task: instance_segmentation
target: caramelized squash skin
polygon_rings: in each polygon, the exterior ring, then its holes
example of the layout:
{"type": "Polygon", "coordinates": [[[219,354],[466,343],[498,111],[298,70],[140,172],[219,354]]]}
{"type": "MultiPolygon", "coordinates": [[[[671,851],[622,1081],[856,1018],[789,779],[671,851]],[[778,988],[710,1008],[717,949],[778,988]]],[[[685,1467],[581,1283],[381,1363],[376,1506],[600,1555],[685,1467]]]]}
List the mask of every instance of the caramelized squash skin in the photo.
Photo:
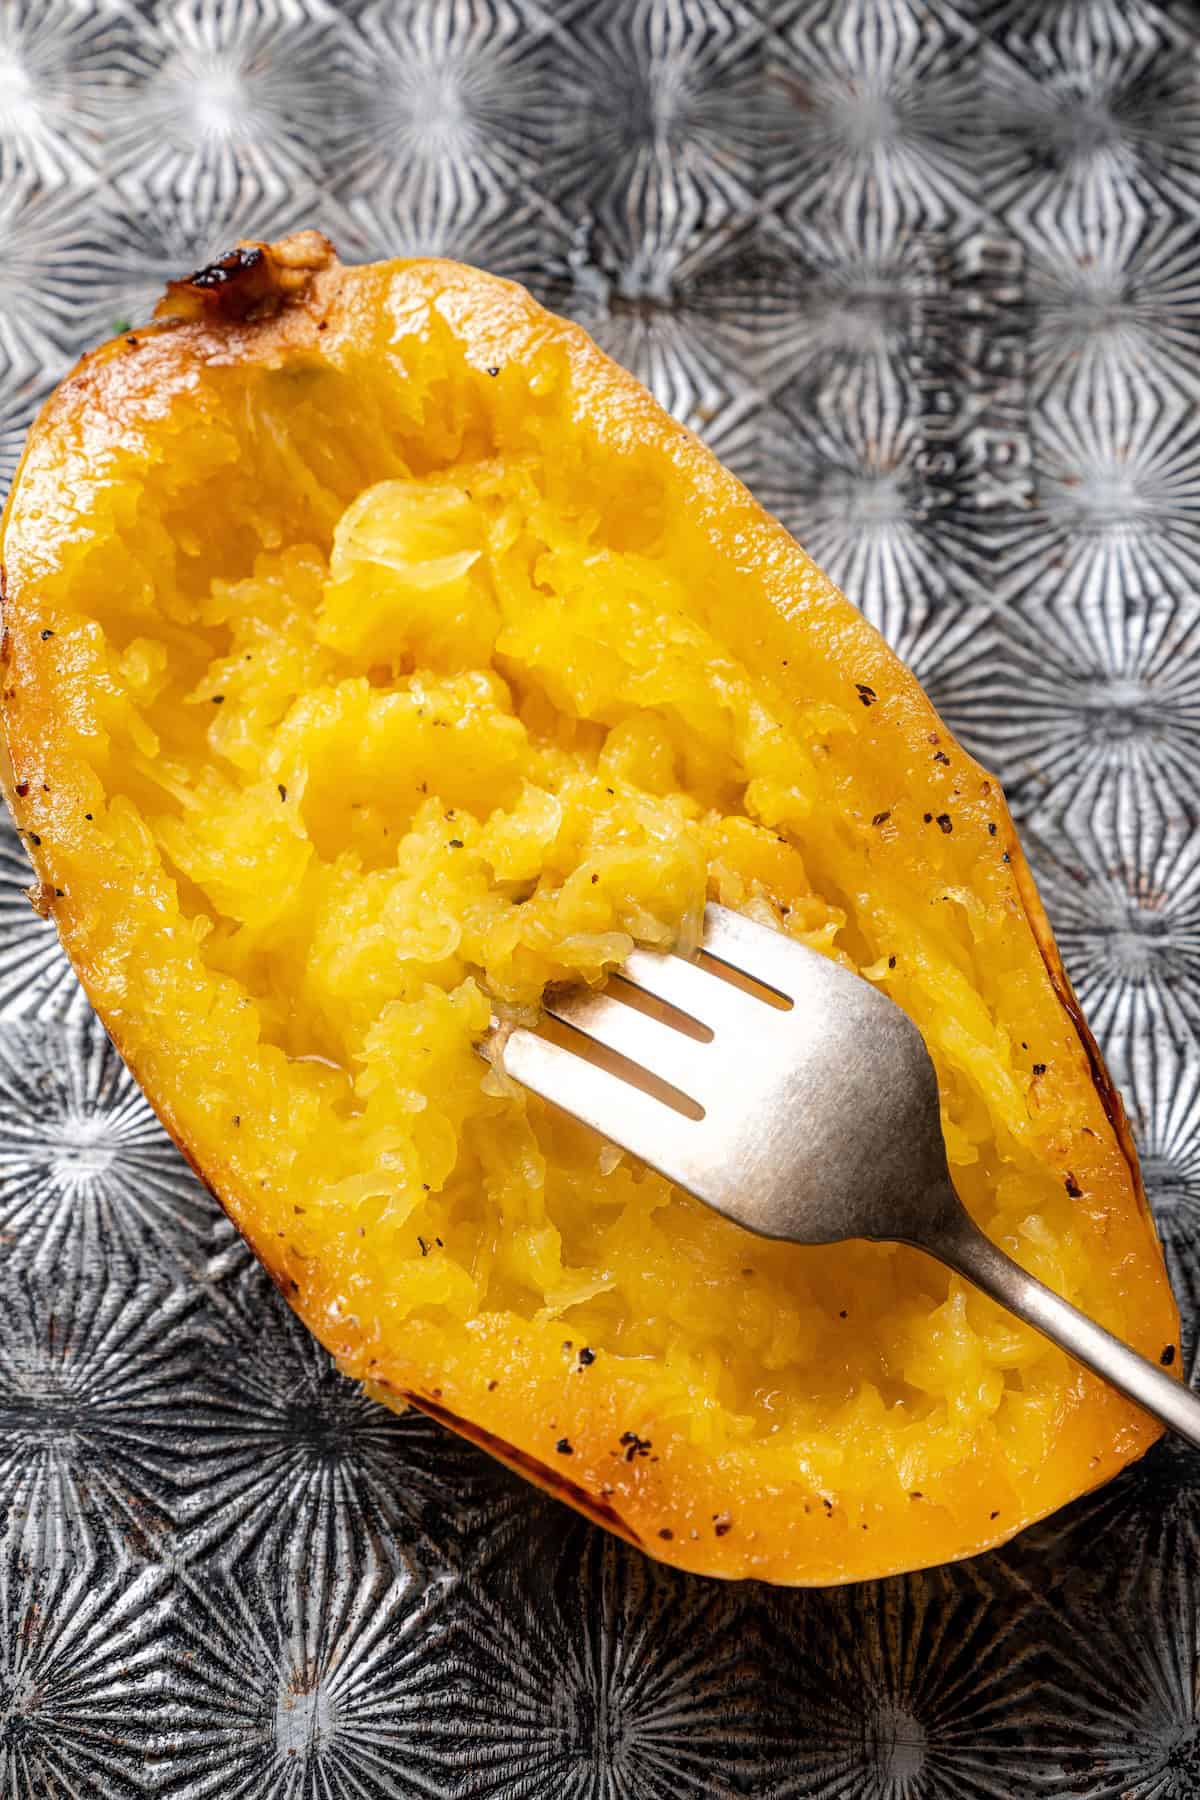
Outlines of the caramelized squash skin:
{"type": "Polygon", "coordinates": [[[35,423],[3,520],[5,785],[49,908],[92,1001],[166,1124],[312,1330],[384,1402],[414,1402],[653,1555],[693,1571],[793,1583],[841,1582],[935,1563],[982,1550],[1118,1471],[1158,1436],[1153,1423],[928,1258],[892,1245],[804,1249],[754,1240],[511,1087],[476,1054],[491,1014],[531,1019],[548,981],[601,978],[636,943],[687,944],[710,894],[840,957],[890,993],[923,1030],[938,1069],[951,1167],[968,1207],[1017,1258],[1153,1357],[1171,1361],[1179,1326],[1120,1105],[1076,1006],[997,784],[962,751],[882,639],[717,460],[586,338],[509,283],[442,261],[342,268],[315,232],[251,247],[170,290],[159,320],[86,355],[35,423]]]}

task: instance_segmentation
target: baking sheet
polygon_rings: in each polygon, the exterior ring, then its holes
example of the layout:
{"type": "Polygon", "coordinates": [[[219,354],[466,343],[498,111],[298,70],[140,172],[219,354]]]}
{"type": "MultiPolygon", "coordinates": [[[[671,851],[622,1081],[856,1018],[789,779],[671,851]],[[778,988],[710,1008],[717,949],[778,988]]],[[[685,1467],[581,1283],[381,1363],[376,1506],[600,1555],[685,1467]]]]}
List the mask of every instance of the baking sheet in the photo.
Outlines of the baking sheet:
{"type": "MultiPolygon", "coordinates": [[[[1200,744],[1200,18],[1190,6],[1108,0],[412,0],[334,6],[325,0],[0,0],[0,484],[7,485],[31,410],[84,346],[145,315],[164,281],[248,236],[320,224],[348,259],[437,250],[516,276],[587,327],[752,483],[913,664],[953,728],[1005,781],[1070,968],[1131,1110],[1184,1315],[1184,1363],[1194,1372],[1200,1257],[1200,870],[1195,833],[1200,744]]],[[[661,1569],[542,1498],[425,1420],[388,1416],[334,1375],[162,1135],[24,897],[24,859],[7,825],[0,853],[0,1793],[15,1800],[168,1795],[194,1800],[375,1800],[381,1796],[722,1797],[1192,1796],[1200,1793],[1196,1601],[1200,1455],[1173,1445],[1002,1551],[931,1573],[822,1594],[721,1586],[661,1569]]]]}

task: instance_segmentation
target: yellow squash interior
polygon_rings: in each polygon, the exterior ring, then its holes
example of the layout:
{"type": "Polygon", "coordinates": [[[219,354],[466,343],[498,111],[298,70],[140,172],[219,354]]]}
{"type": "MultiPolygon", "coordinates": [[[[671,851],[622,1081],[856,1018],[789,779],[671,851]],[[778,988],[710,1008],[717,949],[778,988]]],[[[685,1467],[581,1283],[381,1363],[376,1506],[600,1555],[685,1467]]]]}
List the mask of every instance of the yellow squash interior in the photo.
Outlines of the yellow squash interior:
{"type": "MultiPolygon", "coordinates": [[[[810,1250],[754,1240],[506,1083],[475,1054],[491,1014],[532,1020],[547,982],[598,979],[635,945],[691,944],[706,894],[779,927],[879,982],[918,1021],[936,1058],[953,1176],[981,1224],[1056,1288],[1136,1338],[1161,1277],[1149,1227],[1000,859],[1009,827],[999,798],[952,742],[923,727],[875,745],[877,692],[834,677],[797,631],[749,664],[736,549],[715,560],[687,521],[686,484],[661,456],[573,429],[569,364],[558,350],[524,366],[479,367],[453,326],[431,310],[316,354],[210,366],[90,460],[23,623],[43,666],[55,778],[41,823],[89,985],[155,1100],[306,1314],[356,1375],[442,1403],[604,1502],[623,1494],[626,1525],[662,1553],[706,1567],[738,1541],[731,1568],[824,1579],[960,1553],[1098,1477],[1151,1432],[1093,1390],[1062,1355],[919,1254],[865,1243],[810,1250]],[[1089,1192],[1065,1164],[1082,1131],[1096,1145],[1089,1192]],[[966,832],[997,878],[977,888],[963,878],[966,832]],[[771,1559],[771,1496],[788,1511],[788,1549],[771,1559]],[[920,874],[895,846],[907,831],[921,840],[920,874]],[[1090,1393],[1098,1424],[1065,1432],[1090,1393]],[[1078,1466],[1046,1478],[1059,1441],[1078,1466]]],[[[34,796],[52,764],[20,767],[34,796]]]]}

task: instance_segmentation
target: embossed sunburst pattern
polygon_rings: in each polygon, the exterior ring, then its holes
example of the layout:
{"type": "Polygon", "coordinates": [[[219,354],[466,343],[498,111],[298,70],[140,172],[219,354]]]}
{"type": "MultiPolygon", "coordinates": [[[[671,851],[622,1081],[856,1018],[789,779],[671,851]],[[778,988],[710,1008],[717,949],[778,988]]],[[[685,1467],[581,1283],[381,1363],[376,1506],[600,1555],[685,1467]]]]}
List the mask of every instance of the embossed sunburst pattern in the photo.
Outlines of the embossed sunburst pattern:
{"type": "MultiPolygon", "coordinates": [[[[912,664],[947,720],[1006,782],[1074,980],[1125,1096],[1184,1317],[1184,1373],[1200,1369],[1200,303],[1200,18],[1178,0],[0,0],[0,493],[8,486],[31,414],[82,347],[146,315],[165,279],[248,236],[319,223],[348,257],[447,252],[517,278],[586,327],[756,487],[912,664]]],[[[30,878],[16,834],[0,826],[0,1791],[16,1800],[451,1800],[724,1800],[750,1795],[782,1800],[1190,1800],[1200,1793],[1200,1455],[1167,1443],[1114,1483],[975,1562],[846,1591],[786,1594],[688,1580],[597,1533],[423,1418],[379,1409],[335,1375],[164,1137],[23,892],[30,878]]]]}

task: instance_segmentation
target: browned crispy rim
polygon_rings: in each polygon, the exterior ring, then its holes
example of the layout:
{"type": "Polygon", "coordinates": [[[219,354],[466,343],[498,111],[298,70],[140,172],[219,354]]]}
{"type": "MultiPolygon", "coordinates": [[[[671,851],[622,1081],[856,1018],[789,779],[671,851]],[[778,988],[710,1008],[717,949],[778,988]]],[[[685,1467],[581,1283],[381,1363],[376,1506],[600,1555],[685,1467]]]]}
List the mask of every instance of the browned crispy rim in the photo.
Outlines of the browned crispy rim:
{"type": "Polygon", "coordinates": [[[533,1456],[423,1394],[395,1388],[385,1380],[377,1379],[365,1385],[387,1404],[410,1404],[460,1436],[470,1441],[557,1500],[564,1501],[590,1520],[616,1534],[637,1548],[643,1548],[643,1541],[632,1527],[607,1502],[533,1456]]]}
{"type": "Polygon", "coordinates": [[[1063,964],[1050,923],[1027,861],[1013,832],[1011,836],[1013,870],[1019,895],[1054,992],[1076,1031],[1088,1061],[1093,1086],[1116,1135],[1122,1153],[1129,1167],[1139,1201],[1145,1210],[1147,1204],[1137,1153],[1121,1097],[1106,1067],[1100,1049],[1083,1013],[1063,964]]]}

